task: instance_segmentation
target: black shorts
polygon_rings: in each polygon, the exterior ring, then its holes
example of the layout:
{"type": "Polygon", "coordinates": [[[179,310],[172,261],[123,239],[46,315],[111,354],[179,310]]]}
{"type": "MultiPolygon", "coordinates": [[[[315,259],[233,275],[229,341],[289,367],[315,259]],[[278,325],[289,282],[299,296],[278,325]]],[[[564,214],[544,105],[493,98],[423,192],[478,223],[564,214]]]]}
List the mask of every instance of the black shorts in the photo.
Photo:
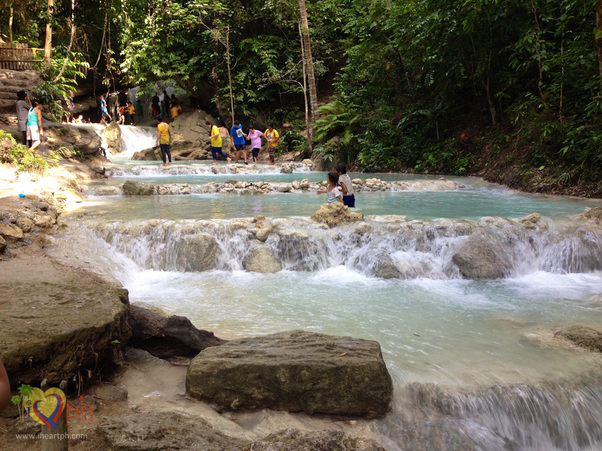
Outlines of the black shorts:
{"type": "Polygon", "coordinates": [[[244,145],[245,144],[235,144],[235,147],[237,151],[243,151],[245,150],[244,145]]]}
{"type": "Polygon", "coordinates": [[[252,150],[252,154],[253,158],[258,158],[258,155],[260,151],[260,148],[253,148],[252,150]]]}
{"type": "Polygon", "coordinates": [[[352,195],[344,196],[343,197],[343,201],[344,205],[352,208],[355,207],[355,198],[354,194],[350,194],[352,195]]]}

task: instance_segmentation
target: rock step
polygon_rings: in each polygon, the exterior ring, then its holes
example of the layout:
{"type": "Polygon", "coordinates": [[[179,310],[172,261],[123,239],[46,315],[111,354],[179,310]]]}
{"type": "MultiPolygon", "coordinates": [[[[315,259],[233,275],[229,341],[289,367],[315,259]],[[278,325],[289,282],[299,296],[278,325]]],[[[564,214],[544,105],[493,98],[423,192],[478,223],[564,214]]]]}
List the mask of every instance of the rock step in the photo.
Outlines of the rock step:
{"type": "Polygon", "coordinates": [[[260,410],[264,408],[311,414],[318,413],[373,418],[382,416],[388,411],[392,398],[393,387],[378,342],[347,337],[332,336],[297,330],[258,337],[236,340],[217,346],[204,349],[191,361],[186,378],[186,391],[189,396],[215,405],[221,410],[260,410]]]}

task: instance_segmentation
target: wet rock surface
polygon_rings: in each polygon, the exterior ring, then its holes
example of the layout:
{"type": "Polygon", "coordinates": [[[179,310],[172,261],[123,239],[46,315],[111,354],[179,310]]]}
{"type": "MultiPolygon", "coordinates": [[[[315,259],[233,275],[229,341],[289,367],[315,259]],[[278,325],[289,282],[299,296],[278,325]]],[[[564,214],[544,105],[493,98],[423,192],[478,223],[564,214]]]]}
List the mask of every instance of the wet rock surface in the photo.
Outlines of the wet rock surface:
{"type": "Polygon", "coordinates": [[[502,278],[508,274],[512,267],[511,259],[507,252],[505,247],[499,237],[491,233],[484,234],[471,235],[463,244],[461,244],[457,249],[452,258],[453,262],[457,265],[461,273],[465,278],[474,279],[491,279],[502,278]]]}
{"type": "Polygon", "coordinates": [[[197,329],[188,318],[176,315],[165,317],[133,303],[130,308],[130,317],[129,321],[132,331],[132,337],[128,345],[145,350],[155,356],[165,359],[177,357],[193,357],[207,347],[221,345],[225,341],[218,338],[211,332],[197,329]]]}
{"type": "Polygon", "coordinates": [[[305,451],[309,450],[318,451],[352,450],[357,451],[386,451],[383,447],[373,439],[350,436],[341,430],[329,429],[317,431],[303,431],[295,428],[291,428],[271,434],[260,441],[256,441],[244,448],[244,451],[305,451]]]}
{"type": "Polygon", "coordinates": [[[242,449],[248,442],[222,433],[213,429],[209,423],[197,417],[175,412],[152,412],[143,414],[133,414],[117,417],[108,417],[102,418],[97,430],[103,439],[106,449],[133,450],[148,449],[153,450],[198,449],[206,451],[233,451],[242,449]]]}
{"type": "Polygon", "coordinates": [[[251,247],[243,259],[242,264],[245,270],[260,273],[274,273],[279,271],[283,268],[281,264],[274,256],[272,250],[268,245],[257,245],[252,247],[251,247]]]}
{"type": "Polygon", "coordinates": [[[364,218],[363,213],[354,212],[340,202],[335,202],[337,203],[324,204],[311,216],[311,220],[324,223],[332,227],[345,222],[354,222],[363,220],[364,218]]]}
{"type": "Polygon", "coordinates": [[[151,195],[155,194],[155,186],[154,184],[136,181],[127,180],[122,187],[124,195],[151,195]]]}
{"type": "Polygon", "coordinates": [[[578,346],[593,351],[602,352],[602,332],[589,327],[574,325],[555,333],[555,337],[558,337],[566,339],[578,346]]]}
{"type": "Polygon", "coordinates": [[[392,383],[377,342],[345,337],[332,336],[301,331],[290,331],[265,336],[231,341],[221,346],[205,349],[191,362],[186,379],[186,389],[189,396],[216,405],[218,409],[233,410],[256,410],[266,408],[296,412],[336,414],[372,418],[382,416],[388,411],[392,396],[392,383]]]}

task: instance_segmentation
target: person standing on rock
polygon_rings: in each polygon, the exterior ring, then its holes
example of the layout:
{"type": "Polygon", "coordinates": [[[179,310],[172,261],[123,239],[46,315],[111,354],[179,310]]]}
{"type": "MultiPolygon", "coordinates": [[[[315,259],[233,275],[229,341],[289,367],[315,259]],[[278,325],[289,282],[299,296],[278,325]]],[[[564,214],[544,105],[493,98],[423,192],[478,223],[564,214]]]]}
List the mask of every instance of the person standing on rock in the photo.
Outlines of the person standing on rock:
{"type": "Polygon", "coordinates": [[[27,139],[30,144],[30,151],[33,153],[41,143],[41,139],[43,135],[42,118],[41,112],[43,107],[42,102],[38,100],[33,101],[34,106],[29,110],[27,122],[27,139]]]}
{"type": "Polygon", "coordinates": [[[108,112],[107,103],[105,99],[104,95],[101,95],[100,99],[101,119],[100,124],[104,125],[105,123],[106,125],[106,119],[107,117],[110,123],[112,119],[112,118],[108,112]]]}
{"type": "Polygon", "coordinates": [[[22,90],[17,93],[16,112],[18,124],[18,128],[21,133],[21,144],[27,145],[27,125],[28,113],[31,108],[30,100],[27,92],[22,90]]]}
{"type": "Polygon", "coordinates": [[[272,124],[268,124],[268,129],[263,133],[267,141],[269,160],[268,165],[275,165],[274,159],[277,146],[278,146],[279,136],[278,132],[274,129],[272,124]]]}
{"type": "Polygon", "coordinates": [[[238,163],[240,156],[242,150],[245,165],[248,164],[247,159],[247,155],[245,147],[245,135],[242,129],[242,125],[238,121],[234,121],[233,127],[232,125],[230,132],[231,141],[233,146],[236,150],[235,157],[235,162],[238,163]]]}
{"type": "Polygon", "coordinates": [[[164,167],[172,165],[172,159],[170,150],[171,136],[171,131],[169,126],[170,125],[163,121],[162,115],[157,116],[158,126],[157,125],[158,132],[156,141],[156,145],[159,145],[161,150],[161,155],[163,163],[162,166],[164,167]]]}
{"type": "Polygon", "coordinates": [[[262,145],[261,138],[264,134],[258,130],[255,129],[253,125],[249,125],[249,132],[247,136],[251,141],[251,146],[252,158],[255,165],[259,164],[258,163],[258,156],[262,145]]]}
{"type": "Polygon", "coordinates": [[[217,156],[220,155],[229,162],[232,160],[223,152],[222,148],[223,144],[221,135],[217,126],[206,120],[206,124],[209,128],[209,133],[211,141],[211,151],[213,159],[213,165],[218,165],[217,156]]]}

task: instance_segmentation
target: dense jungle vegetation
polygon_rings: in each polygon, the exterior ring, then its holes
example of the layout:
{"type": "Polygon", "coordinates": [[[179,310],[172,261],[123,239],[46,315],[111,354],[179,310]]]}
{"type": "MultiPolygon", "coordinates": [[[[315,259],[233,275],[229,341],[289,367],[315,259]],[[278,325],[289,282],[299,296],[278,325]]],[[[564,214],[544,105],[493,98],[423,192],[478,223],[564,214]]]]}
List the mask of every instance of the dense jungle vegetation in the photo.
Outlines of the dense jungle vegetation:
{"type": "Polygon", "coordinates": [[[476,174],[526,190],[602,196],[602,0],[304,0],[49,0],[45,2],[0,0],[1,39],[27,43],[33,47],[44,47],[47,23],[51,24],[53,55],[45,67],[50,82],[46,93],[59,98],[69,91],[69,79],[93,81],[105,91],[167,79],[174,80],[204,108],[228,124],[232,116],[257,123],[290,121],[298,129],[305,128],[305,94],[309,90],[307,71],[308,50],[302,43],[301,11],[306,7],[311,43],[311,61],[317,84],[319,108],[313,107],[314,151],[330,162],[341,161],[365,171],[400,170],[463,175],[476,174]]]}

